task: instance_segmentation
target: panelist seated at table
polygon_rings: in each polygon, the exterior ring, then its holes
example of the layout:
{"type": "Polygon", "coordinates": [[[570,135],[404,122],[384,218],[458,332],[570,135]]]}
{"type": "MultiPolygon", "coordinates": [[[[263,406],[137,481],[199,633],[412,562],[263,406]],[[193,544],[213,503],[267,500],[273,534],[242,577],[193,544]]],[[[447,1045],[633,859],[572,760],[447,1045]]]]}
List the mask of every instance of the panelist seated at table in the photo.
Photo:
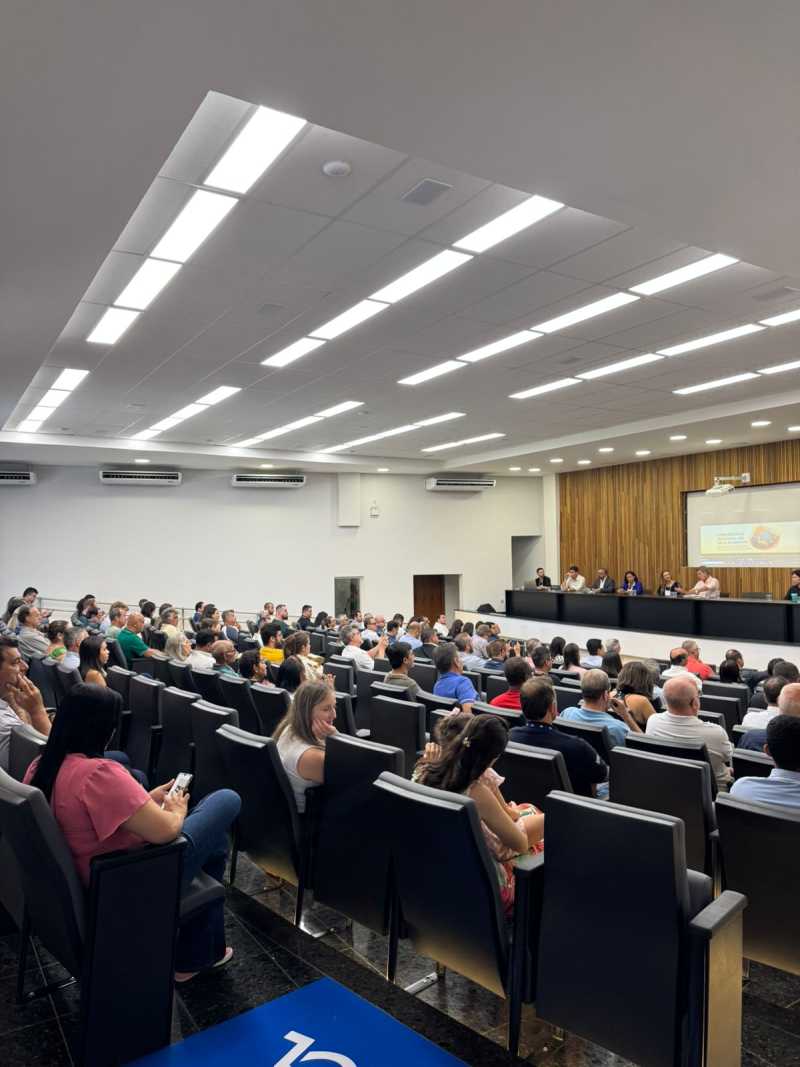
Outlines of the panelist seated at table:
{"type": "Polygon", "coordinates": [[[590,588],[592,592],[610,594],[616,592],[616,584],[614,579],[610,576],[605,568],[599,568],[595,579],[590,588]]]}
{"type": "Polygon", "coordinates": [[[536,568],[536,575],[532,585],[536,588],[551,588],[551,581],[550,577],[546,575],[543,567],[536,568]]]}
{"type": "Polygon", "coordinates": [[[673,579],[670,570],[665,570],[661,572],[661,584],[657,587],[656,596],[679,596],[683,595],[683,589],[679,581],[673,579]]]}
{"type": "Polygon", "coordinates": [[[791,572],[790,581],[790,585],[785,598],[787,601],[796,602],[800,602],[800,569],[796,569],[791,572]]]}
{"type": "Polygon", "coordinates": [[[700,566],[697,570],[697,580],[696,584],[685,592],[685,596],[694,598],[711,599],[718,599],[720,596],[720,583],[718,579],[712,576],[707,568],[700,566]]]}
{"type": "Polygon", "coordinates": [[[586,588],[586,580],[584,576],[580,574],[579,569],[577,565],[571,565],[568,569],[561,584],[562,591],[575,592],[583,592],[586,588]]]}
{"type": "Polygon", "coordinates": [[[625,573],[621,591],[629,595],[642,595],[644,591],[643,585],[635,572],[629,570],[625,573]]]}

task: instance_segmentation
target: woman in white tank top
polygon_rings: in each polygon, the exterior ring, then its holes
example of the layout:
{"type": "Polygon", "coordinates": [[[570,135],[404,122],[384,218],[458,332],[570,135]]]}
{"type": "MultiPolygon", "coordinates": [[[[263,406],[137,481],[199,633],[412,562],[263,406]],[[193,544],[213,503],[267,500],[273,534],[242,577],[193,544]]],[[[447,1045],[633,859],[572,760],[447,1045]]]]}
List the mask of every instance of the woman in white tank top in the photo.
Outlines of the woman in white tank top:
{"type": "Polygon", "coordinates": [[[336,716],[335,690],[326,682],[306,682],[296,690],[289,709],[273,734],[282,763],[292,785],[298,812],[305,812],[305,791],[324,782],[325,742],[328,736],[337,732],[333,724],[336,716]]]}

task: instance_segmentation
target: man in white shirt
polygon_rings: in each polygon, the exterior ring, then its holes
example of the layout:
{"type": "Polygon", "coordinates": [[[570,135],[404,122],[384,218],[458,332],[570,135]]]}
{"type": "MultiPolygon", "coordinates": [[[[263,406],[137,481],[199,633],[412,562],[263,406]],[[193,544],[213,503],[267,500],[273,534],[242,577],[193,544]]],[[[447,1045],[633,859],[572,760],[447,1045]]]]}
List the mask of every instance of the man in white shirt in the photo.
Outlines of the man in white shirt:
{"type": "Polygon", "coordinates": [[[702,680],[696,675],[688,671],[687,665],[689,656],[687,651],[682,648],[673,648],[670,652],[670,667],[662,672],[662,677],[666,679],[685,676],[693,680],[699,694],[702,689],[702,680]]]}
{"type": "Polygon", "coordinates": [[[772,718],[781,713],[778,703],[778,699],[781,691],[788,684],[788,679],[775,675],[765,679],[762,687],[767,704],[766,710],[751,710],[746,713],[742,721],[742,725],[745,730],[765,729],[772,718]]]}
{"type": "Polygon", "coordinates": [[[50,734],[50,720],[38,688],[25,677],[26,667],[15,638],[4,636],[0,638],[0,768],[7,772],[11,731],[20,721],[28,724],[45,736],[50,734]]]}
{"type": "Polygon", "coordinates": [[[586,581],[583,575],[580,574],[579,569],[577,565],[572,565],[568,570],[562,582],[561,587],[562,591],[581,592],[586,588],[586,581]]]}
{"type": "Polygon", "coordinates": [[[686,591],[685,596],[696,598],[715,599],[720,598],[720,584],[719,580],[711,575],[707,568],[700,566],[697,570],[697,582],[692,588],[686,591]]]}
{"type": "Polygon", "coordinates": [[[19,608],[17,615],[20,627],[19,634],[19,648],[22,655],[29,660],[34,658],[40,659],[47,655],[49,648],[48,638],[38,628],[42,618],[41,612],[34,606],[25,604],[19,608]]]}
{"type": "Polygon", "coordinates": [[[210,649],[218,639],[218,635],[209,629],[198,631],[195,640],[195,647],[189,655],[187,662],[191,668],[210,670],[214,669],[215,661],[210,649]]]}
{"type": "Polygon", "coordinates": [[[446,618],[446,614],[440,614],[433,626],[433,628],[440,637],[446,638],[449,634],[449,630],[447,626],[446,618]]]}
{"type": "Polygon", "coordinates": [[[80,627],[70,627],[65,631],[64,638],[64,642],[66,651],[59,664],[60,668],[67,671],[79,669],[80,663],[79,649],[80,645],[87,635],[87,631],[80,627]]]}
{"type": "Polygon", "coordinates": [[[380,635],[377,631],[377,619],[373,614],[369,613],[364,615],[364,628],[361,632],[362,643],[367,643],[370,645],[376,645],[380,639],[380,635]]]}
{"type": "Polygon", "coordinates": [[[725,789],[731,780],[730,764],[733,748],[724,729],[719,725],[705,722],[697,717],[700,706],[699,692],[688,672],[683,677],[671,677],[664,687],[664,696],[668,711],[648,717],[646,728],[646,736],[665,741],[701,741],[705,743],[718,787],[725,789]]]}
{"type": "Polygon", "coordinates": [[[341,637],[346,642],[341,654],[343,658],[352,660],[356,668],[362,670],[375,670],[375,658],[382,658],[388,643],[388,638],[384,635],[380,637],[377,644],[367,651],[361,648],[361,633],[357,626],[353,624],[341,637]]]}

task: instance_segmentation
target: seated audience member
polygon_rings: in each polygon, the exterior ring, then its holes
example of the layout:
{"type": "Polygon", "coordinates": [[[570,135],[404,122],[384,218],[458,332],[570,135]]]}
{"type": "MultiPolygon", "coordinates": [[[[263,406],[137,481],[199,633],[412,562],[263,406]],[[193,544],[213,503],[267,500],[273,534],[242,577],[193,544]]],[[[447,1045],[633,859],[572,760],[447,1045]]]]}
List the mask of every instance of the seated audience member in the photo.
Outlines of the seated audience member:
{"type": "MultiPolygon", "coordinates": [[[[137,848],[147,844],[166,844],[182,834],[185,838],[182,885],[184,891],[201,871],[222,882],[228,849],[228,832],[241,807],[238,794],[226,789],[209,794],[187,816],[188,792],[168,797],[171,781],[147,793],[119,763],[104,757],[104,751],[116,727],[121,709],[121,696],[110,689],[80,683],[63,699],[46,747],[28,769],[24,780],[42,791],[50,804],[84,885],[88,887],[91,858],[113,851],[137,848]]],[[[181,927],[178,938],[175,981],[187,982],[199,971],[228,962],[234,950],[225,947],[223,900],[219,900],[181,927]]]]}
{"type": "Polygon", "coordinates": [[[351,625],[357,626],[359,630],[363,630],[364,626],[363,615],[362,611],[358,610],[353,612],[352,618],[348,620],[351,625]]]}
{"type": "Polygon", "coordinates": [[[284,689],[290,693],[294,693],[301,685],[308,681],[318,680],[309,676],[304,664],[297,655],[287,655],[278,668],[276,683],[277,687],[284,689]]]}
{"type": "Polygon", "coordinates": [[[168,637],[165,643],[164,653],[170,659],[180,663],[188,663],[192,650],[191,643],[183,632],[180,631],[168,637]]]}
{"type": "Polygon", "coordinates": [[[221,632],[221,613],[213,603],[208,603],[203,607],[200,623],[200,629],[208,628],[213,629],[217,632],[221,632]]]}
{"type": "Polygon", "coordinates": [[[196,632],[199,628],[202,615],[202,611],[204,607],[204,602],[201,600],[196,602],[194,612],[191,618],[191,623],[192,629],[196,632]]]}
{"type": "Polygon", "coordinates": [[[663,689],[661,683],[661,665],[654,660],[650,659],[643,659],[642,662],[649,672],[652,686],[652,696],[649,698],[654,708],[657,712],[664,709],[663,694],[663,689]]]}
{"type": "Polygon", "coordinates": [[[101,634],[86,636],[79,646],[79,670],[82,680],[88,684],[103,686],[107,685],[106,677],[107,673],[106,668],[109,656],[106,638],[101,634]]]}
{"type": "Polygon", "coordinates": [[[670,667],[663,671],[662,678],[667,679],[678,676],[689,675],[693,680],[699,692],[702,688],[702,682],[698,675],[688,671],[687,664],[689,658],[688,653],[683,647],[672,649],[669,654],[670,662],[670,667]]]}
{"type": "Polygon", "coordinates": [[[80,657],[79,652],[80,646],[88,635],[86,630],[80,627],[69,627],[65,633],[65,655],[60,661],[59,665],[65,670],[79,670],[80,664],[80,657]]]}
{"type": "Polygon", "coordinates": [[[520,691],[525,682],[532,676],[532,669],[527,660],[520,656],[513,656],[506,659],[503,668],[506,680],[509,686],[508,690],[495,697],[490,701],[490,705],[501,708],[521,710],[520,691]]]}
{"type": "Polygon", "coordinates": [[[245,652],[240,656],[238,664],[240,675],[245,679],[253,684],[273,684],[267,681],[267,664],[261,657],[258,649],[253,649],[245,652]]]}
{"type": "Polygon", "coordinates": [[[383,658],[388,646],[388,639],[385,635],[380,638],[378,643],[368,650],[361,649],[361,630],[354,624],[343,629],[342,638],[345,646],[340,654],[343,658],[352,660],[356,668],[362,670],[374,670],[374,662],[376,658],[383,658]]]}
{"type": "MultiPolygon", "coordinates": [[[[23,592],[21,600],[23,604],[30,606],[35,606],[37,598],[39,597],[39,591],[34,587],[26,587],[23,592]]],[[[52,612],[52,609],[45,610],[40,608],[40,612],[43,620],[48,619],[52,612]]]]}
{"type": "Polygon", "coordinates": [[[169,604],[159,614],[159,629],[165,634],[166,638],[183,634],[178,625],[179,618],[177,610],[169,604]]]}
{"type": "Polygon", "coordinates": [[[76,609],[71,618],[72,626],[89,629],[91,625],[91,619],[89,615],[89,610],[96,607],[96,600],[94,594],[87,594],[77,602],[76,609]]]}
{"type": "Polygon", "coordinates": [[[295,693],[288,711],[276,728],[273,734],[282,763],[291,783],[298,811],[304,813],[306,805],[306,790],[324,782],[325,743],[330,735],[335,734],[336,703],[335,692],[325,682],[310,682],[300,686],[295,693]]]}
{"type": "Polygon", "coordinates": [[[26,602],[22,597],[12,596],[8,601],[4,618],[9,632],[16,633],[18,626],[17,613],[20,607],[25,606],[26,602]]]}
{"type": "Polygon", "coordinates": [[[622,588],[622,592],[631,595],[642,595],[644,591],[642,583],[635,572],[629,570],[625,572],[622,588]]]}
{"type": "Polygon", "coordinates": [[[260,653],[263,659],[278,666],[284,659],[283,644],[283,634],[278,621],[263,625],[259,633],[261,644],[261,649],[260,653]]]}
{"type": "Polygon", "coordinates": [[[588,639],[586,643],[587,654],[582,659],[580,665],[587,669],[598,668],[602,667],[602,659],[605,651],[601,639],[588,639]]]}
{"type": "Polygon", "coordinates": [[[567,673],[573,674],[577,676],[582,676],[588,668],[581,665],[580,660],[580,649],[576,643],[570,642],[564,646],[562,658],[562,665],[559,669],[567,673]]]}
{"type": "Polygon", "coordinates": [[[264,625],[274,621],[275,611],[275,607],[273,602],[265,602],[262,610],[259,614],[259,629],[264,625]]]}
{"type": "Polygon", "coordinates": [[[275,615],[274,624],[279,626],[281,634],[283,638],[287,637],[292,631],[292,627],[288,624],[288,607],[284,604],[277,604],[275,611],[275,615]]]}
{"type": "Polygon", "coordinates": [[[384,632],[387,637],[387,644],[390,646],[399,640],[398,635],[400,628],[399,623],[394,619],[387,622],[384,632]]]}
{"type": "Polygon", "coordinates": [[[311,617],[313,608],[312,605],[304,604],[301,609],[301,612],[296,622],[296,629],[305,631],[313,628],[314,624],[311,617]]]}
{"type": "Polygon", "coordinates": [[[104,630],[106,637],[110,639],[117,637],[121,629],[124,627],[127,620],[129,609],[127,605],[121,602],[116,602],[110,607],[107,619],[103,621],[108,625],[101,624],[101,630],[104,630]]]}
{"type": "MultiPolygon", "coordinates": [[[[800,681],[800,673],[794,663],[781,659],[774,659],[767,664],[768,672],[767,677],[779,677],[790,683],[794,683],[800,681]]],[[[764,688],[766,684],[766,678],[763,683],[753,694],[750,699],[749,706],[753,708],[765,709],[767,704],[764,688]]]]}
{"type": "MultiPolygon", "coordinates": [[[[328,616],[326,611],[321,611],[314,617],[312,628],[315,629],[323,629],[327,628],[328,622],[328,616]]],[[[298,628],[301,628],[298,621],[298,628]]]]}
{"type": "Polygon", "coordinates": [[[487,660],[483,666],[489,670],[503,670],[505,662],[508,656],[508,647],[505,641],[499,640],[492,640],[487,646],[487,660]]]}
{"type": "Polygon", "coordinates": [[[800,600],[800,569],[796,569],[791,571],[790,580],[790,585],[785,596],[785,600],[793,602],[800,600]]]}
{"type": "Polygon", "coordinates": [[[421,639],[421,644],[418,650],[421,655],[429,659],[434,660],[439,646],[439,634],[433,627],[427,626],[422,626],[420,635],[421,639]]]}
{"type": "MultiPolygon", "coordinates": [[[[545,677],[549,679],[549,672],[554,666],[554,662],[551,651],[551,647],[546,644],[541,644],[532,653],[533,675],[545,677]]],[[[561,660],[563,666],[563,654],[561,660]]]]}
{"type": "Polygon", "coordinates": [[[9,746],[11,731],[20,721],[26,723],[44,735],[50,734],[51,724],[40,691],[26,676],[27,667],[19,651],[17,640],[13,636],[1,635],[0,640],[0,769],[8,771],[9,746]]]}
{"type": "Polygon", "coordinates": [[[87,608],[85,612],[86,622],[86,629],[89,634],[96,634],[102,632],[102,622],[105,616],[95,604],[87,608]]]}
{"type": "Polygon", "coordinates": [[[602,658],[601,667],[610,677],[617,678],[622,668],[622,663],[621,658],[618,653],[606,651],[602,658]]]}
{"type": "Polygon", "coordinates": [[[638,661],[632,661],[623,665],[617,677],[616,690],[616,696],[624,703],[639,726],[644,729],[647,721],[651,715],[655,714],[655,708],[652,702],[653,698],[653,677],[650,669],[645,663],[638,661]]]}
{"type": "Polygon", "coordinates": [[[187,662],[190,668],[210,670],[214,668],[215,664],[211,649],[218,639],[217,635],[212,629],[200,629],[196,635],[194,648],[189,655],[187,662]]]}
{"type": "Polygon", "coordinates": [[[462,619],[455,619],[450,629],[448,635],[452,641],[453,640],[462,633],[464,625],[462,619]]]}
{"type": "Polygon", "coordinates": [[[790,683],[786,678],[777,675],[767,678],[762,687],[767,707],[763,710],[748,710],[741,722],[746,731],[755,730],[765,730],[770,720],[780,713],[778,699],[783,688],[790,683]]]}
{"type": "Polygon", "coordinates": [[[608,769],[593,747],[583,740],[560,731],[552,725],[558,714],[555,691],[548,678],[532,678],[522,686],[520,694],[521,709],[526,719],[526,725],[513,727],[509,733],[509,740],[537,747],[556,750],[562,752],[573,789],[579,795],[594,796],[596,785],[606,781],[608,769]]]}
{"type": "Polygon", "coordinates": [[[768,677],[767,672],[761,672],[745,667],[744,658],[741,652],[738,649],[732,648],[725,651],[724,660],[733,660],[736,664],[739,670],[741,683],[748,685],[751,691],[754,691],[758,683],[768,677]]]}
{"type": "Polygon", "coordinates": [[[525,640],[524,650],[519,653],[524,655],[530,666],[533,667],[533,662],[532,658],[534,650],[542,644],[538,638],[533,637],[525,640]]]}
{"type": "Polygon", "coordinates": [[[469,712],[473,703],[480,699],[471,681],[463,676],[463,669],[459,652],[452,642],[439,647],[435,663],[439,675],[433,689],[434,695],[455,698],[464,712],[469,712]]]}
{"type": "Polygon", "coordinates": [[[421,649],[422,644],[421,635],[421,625],[416,621],[410,621],[403,636],[403,641],[411,646],[412,650],[421,649]]]}
{"type": "Polygon", "coordinates": [[[141,612],[130,612],[125,625],[119,632],[116,638],[118,645],[124,656],[129,669],[134,658],[152,656],[155,652],[145,644],[140,635],[145,625],[145,618],[141,612]]]}
{"type": "Polygon", "coordinates": [[[377,644],[380,638],[377,627],[377,619],[375,615],[368,613],[363,616],[364,625],[361,633],[362,645],[367,645],[371,646],[377,644]]]}
{"type": "Polygon", "coordinates": [[[720,583],[718,579],[710,575],[709,570],[705,567],[699,567],[697,570],[697,581],[695,585],[685,592],[686,597],[709,599],[716,599],[720,597],[720,583]]]}
{"type": "Polygon", "coordinates": [[[643,732],[623,701],[611,696],[608,676],[601,669],[590,669],[581,678],[582,705],[567,708],[561,714],[561,718],[570,721],[608,727],[612,745],[624,745],[626,736],[630,732],[638,733],[643,732]]]}
{"type": "Polygon", "coordinates": [[[234,676],[238,676],[234,666],[236,659],[236,649],[232,641],[226,640],[217,640],[211,647],[210,651],[214,661],[214,669],[219,673],[234,676]]]}
{"type": "Polygon", "coordinates": [[[742,680],[739,666],[736,660],[732,659],[725,659],[719,666],[718,671],[719,681],[722,683],[730,683],[741,684],[742,680]]]}
{"type": "Polygon", "coordinates": [[[465,622],[463,625],[462,632],[466,633],[471,639],[474,637],[475,628],[473,622],[465,622]]]}
{"type": "Polygon", "coordinates": [[[584,576],[580,574],[578,566],[573,564],[568,570],[561,584],[562,591],[581,592],[586,588],[586,581],[584,576]]]}
{"type": "Polygon", "coordinates": [[[48,649],[46,658],[57,662],[61,661],[66,651],[64,640],[66,631],[69,627],[68,621],[62,620],[52,620],[47,627],[48,649]]]}
{"type": "Polygon", "coordinates": [[[498,719],[488,715],[471,717],[459,734],[443,747],[439,759],[422,763],[419,769],[418,779],[423,785],[469,796],[475,802],[487,846],[497,866],[501,899],[507,914],[513,909],[514,877],[513,858],[541,845],[544,833],[544,816],[534,809],[505,804],[486,774],[505,749],[508,738],[507,729],[498,719]]]}
{"type": "Polygon", "coordinates": [[[738,747],[746,750],[761,751],[766,743],[766,728],[777,714],[800,716],[800,684],[776,675],[764,682],[764,691],[767,700],[771,702],[764,711],[747,712],[743,721],[746,731],[739,741],[738,747]],[[756,720],[756,716],[768,716],[768,718],[756,720]],[[757,725],[760,720],[763,725],[757,725]]]}
{"type": "Polygon", "coordinates": [[[733,748],[724,728],[714,723],[707,723],[699,718],[700,699],[698,691],[688,676],[670,678],[664,687],[664,696],[667,707],[666,711],[652,716],[647,720],[646,735],[663,741],[703,741],[706,745],[718,786],[725,789],[731,779],[730,764],[733,748]]]}
{"type": "Polygon", "coordinates": [[[26,659],[42,659],[48,654],[49,646],[49,640],[39,628],[42,618],[41,614],[36,607],[25,604],[17,612],[19,627],[18,639],[20,652],[26,659]]]}
{"type": "Polygon", "coordinates": [[[446,638],[449,636],[449,631],[446,620],[446,615],[443,613],[438,616],[436,621],[433,625],[433,629],[435,630],[439,637],[446,638]]]}
{"type": "Polygon", "coordinates": [[[563,637],[557,636],[550,641],[549,646],[550,656],[552,663],[552,667],[560,670],[563,665],[563,652],[567,642],[563,637]]]}
{"type": "Polygon", "coordinates": [[[687,653],[686,669],[691,673],[699,676],[701,680],[706,680],[713,675],[713,668],[700,660],[700,649],[697,643],[694,639],[688,639],[682,642],[682,647],[687,653]]]}
{"type": "Polygon", "coordinates": [[[144,629],[149,629],[156,628],[156,606],[154,602],[145,599],[142,603],[140,600],[140,611],[144,619],[144,629]]]}
{"type": "Polygon", "coordinates": [[[767,777],[743,777],[736,780],[731,787],[731,795],[742,801],[800,809],[800,717],[782,714],[771,719],[766,729],[766,743],[763,750],[774,759],[775,767],[767,777]]]}
{"type": "Polygon", "coordinates": [[[616,592],[616,584],[614,579],[610,576],[605,568],[598,568],[595,580],[590,587],[593,592],[610,594],[616,592]]]}
{"type": "Polygon", "coordinates": [[[416,681],[409,676],[409,669],[414,665],[414,654],[410,646],[406,642],[399,641],[386,649],[386,656],[392,669],[384,676],[384,683],[406,688],[410,691],[412,698],[416,698],[420,688],[416,681]]]}
{"type": "Polygon", "coordinates": [[[670,571],[666,570],[661,572],[660,582],[655,595],[662,596],[677,596],[683,593],[681,584],[677,580],[673,580],[670,571]]]}
{"type": "Polygon", "coordinates": [[[475,654],[473,650],[472,640],[466,632],[462,632],[455,638],[454,643],[459,653],[462,665],[467,670],[476,670],[484,667],[486,663],[485,659],[475,654]]]}
{"type": "Polygon", "coordinates": [[[283,646],[284,658],[294,656],[299,657],[304,669],[306,680],[322,680],[323,672],[318,657],[314,657],[311,653],[310,638],[307,632],[298,630],[285,639],[283,646]]]}
{"type": "Polygon", "coordinates": [[[240,635],[240,629],[234,609],[227,609],[221,613],[221,631],[223,638],[231,641],[236,644],[240,635]]]}
{"type": "Polygon", "coordinates": [[[547,588],[551,588],[551,581],[550,577],[546,575],[543,567],[537,567],[534,582],[534,587],[542,589],[547,588]]]}
{"type": "Polygon", "coordinates": [[[619,639],[615,637],[608,637],[603,643],[606,653],[612,653],[620,655],[621,653],[621,643],[619,639]]]}
{"type": "Polygon", "coordinates": [[[484,660],[489,659],[487,649],[488,643],[491,638],[491,628],[486,623],[478,623],[471,638],[474,654],[478,655],[484,660]]]}

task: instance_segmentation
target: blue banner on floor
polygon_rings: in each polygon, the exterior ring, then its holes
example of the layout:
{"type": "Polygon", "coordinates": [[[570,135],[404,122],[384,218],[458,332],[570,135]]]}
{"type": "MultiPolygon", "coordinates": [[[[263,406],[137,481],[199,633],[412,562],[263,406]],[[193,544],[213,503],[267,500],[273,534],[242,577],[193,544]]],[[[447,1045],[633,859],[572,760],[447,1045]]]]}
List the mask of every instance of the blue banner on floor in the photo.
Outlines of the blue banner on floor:
{"type": "Polygon", "coordinates": [[[333,980],[324,978],[137,1061],[141,1067],[228,1067],[232,1064],[247,1064],[253,1067],[293,1067],[307,1062],[349,1067],[466,1067],[463,1063],[333,980]]]}

